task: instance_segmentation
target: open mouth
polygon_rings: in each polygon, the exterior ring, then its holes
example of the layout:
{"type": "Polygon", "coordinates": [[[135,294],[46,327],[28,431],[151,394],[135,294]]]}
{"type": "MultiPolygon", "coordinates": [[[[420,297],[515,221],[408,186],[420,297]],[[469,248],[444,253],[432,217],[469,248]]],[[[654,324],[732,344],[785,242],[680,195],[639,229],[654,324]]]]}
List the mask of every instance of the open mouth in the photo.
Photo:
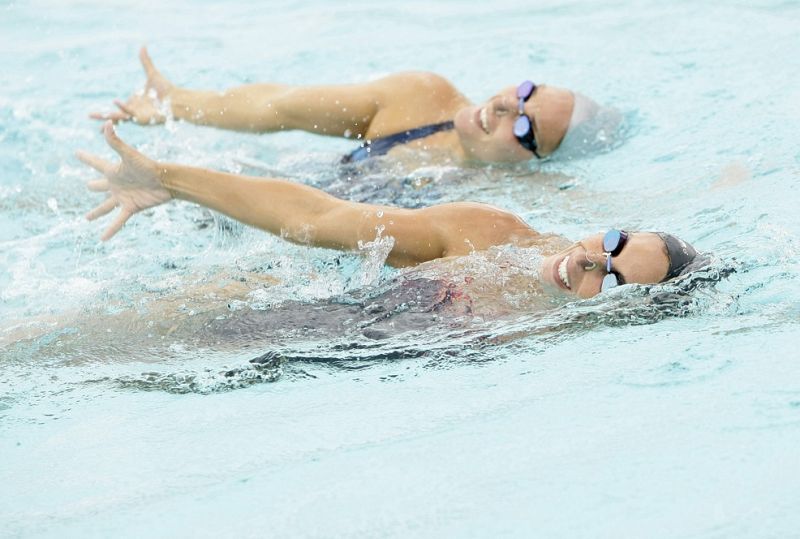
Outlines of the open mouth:
{"type": "Polygon", "coordinates": [[[479,112],[479,122],[481,127],[486,134],[490,134],[489,127],[488,111],[486,107],[482,107],[479,112]]]}
{"type": "Polygon", "coordinates": [[[567,290],[571,291],[571,286],[567,269],[570,256],[567,254],[555,268],[555,279],[558,285],[567,290]]]}

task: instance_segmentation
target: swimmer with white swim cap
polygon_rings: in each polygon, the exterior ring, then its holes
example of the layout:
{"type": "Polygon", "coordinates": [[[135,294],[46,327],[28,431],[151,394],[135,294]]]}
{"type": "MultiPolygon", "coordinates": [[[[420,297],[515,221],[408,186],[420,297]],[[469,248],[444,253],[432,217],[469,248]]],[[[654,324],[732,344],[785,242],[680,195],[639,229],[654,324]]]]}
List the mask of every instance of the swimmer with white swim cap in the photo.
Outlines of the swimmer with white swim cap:
{"type": "Polygon", "coordinates": [[[193,90],[175,86],[156,69],[146,50],[142,48],[140,58],[147,77],[145,88],[125,101],[114,101],[118,110],[90,115],[98,120],[130,121],[145,125],[163,123],[168,116],[198,124],[233,130],[264,133],[288,130],[301,130],[322,135],[352,138],[360,142],[361,146],[342,158],[343,162],[350,163],[385,154],[402,147],[440,153],[447,162],[521,162],[550,155],[563,146],[564,155],[585,155],[594,149],[609,147],[605,142],[612,140],[620,118],[613,122],[614,110],[601,107],[581,94],[562,88],[525,81],[517,86],[506,87],[481,104],[473,104],[442,76],[425,72],[405,72],[393,74],[367,83],[317,86],[293,86],[281,84],[249,84],[222,92],[193,90]]]}
{"type": "Polygon", "coordinates": [[[573,107],[568,128],[558,148],[557,154],[558,158],[569,158],[582,157],[610,149],[617,141],[622,122],[622,114],[614,108],[601,106],[581,93],[573,92],[573,107]]]}

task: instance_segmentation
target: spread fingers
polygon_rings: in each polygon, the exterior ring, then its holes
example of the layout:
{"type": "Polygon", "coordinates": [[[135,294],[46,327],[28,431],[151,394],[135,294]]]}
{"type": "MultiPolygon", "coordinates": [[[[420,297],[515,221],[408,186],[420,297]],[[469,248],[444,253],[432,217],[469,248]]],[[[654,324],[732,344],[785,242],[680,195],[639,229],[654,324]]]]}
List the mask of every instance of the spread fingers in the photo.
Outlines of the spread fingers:
{"type": "Polygon", "coordinates": [[[124,225],[130,217],[131,213],[123,209],[116,217],[112,223],[106,230],[101,238],[102,241],[106,241],[118,232],[124,225]]]}
{"type": "Polygon", "coordinates": [[[97,192],[103,192],[108,191],[110,187],[107,179],[98,179],[96,180],[88,181],[86,185],[89,190],[97,192]]]}
{"type": "Polygon", "coordinates": [[[109,213],[115,208],[117,204],[114,198],[107,198],[106,200],[97,206],[86,214],[86,219],[91,221],[96,219],[109,213]]]}
{"type": "Polygon", "coordinates": [[[126,114],[130,117],[134,117],[134,113],[132,109],[125,103],[120,100],[114,100],[114,104],[119,108],[122,113],[126,114]]]}
{"type": "Polygon", "coordinates": [[[115,123],[121,121],[126,121],[131,119],[131,115],[123,111],[114,111],[106,113],[96,112],[90,114],[89,117],[93,119],[102,121],[106,120],[110,120],[115,123]]]}
{"type": "Polygon", "coordinates": [[[95,155],[82,151],[77,151],[75,155],[79,160],[106,176],[110,175],[114,171],[115,165],[95,155]]]}

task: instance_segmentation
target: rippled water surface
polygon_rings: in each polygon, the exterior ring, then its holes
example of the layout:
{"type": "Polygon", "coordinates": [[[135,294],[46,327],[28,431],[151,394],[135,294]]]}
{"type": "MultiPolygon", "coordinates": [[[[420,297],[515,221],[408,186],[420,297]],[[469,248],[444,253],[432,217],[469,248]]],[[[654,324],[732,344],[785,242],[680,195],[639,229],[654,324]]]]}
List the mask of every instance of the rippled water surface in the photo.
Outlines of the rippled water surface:
{"type": "MultiPolygon", "coordinates": [[[[572,2],[414,2],[375,4],[347,2],[179,2],[149,7],[122,2],[0,2],[0,485],[0,536],[266,535],[280,537],[345,536],[788,537],[800,530],[800,430],[798,178],[800,174],[800,4],[788,1],[572,2]],[[110,156],[88,114],[131,92],[142,80],[135,52],[145,42],[158,66],[178,85],[212,89],[256,81],[325,83],[367,80],[400,69],[439,71],[477,102],[525,78],[573,88],[618,107],[626,117],[624,138],[613,152],[568,162],[556,159],[531,168],[385,165],[347,182],[333,164],[353,143],[301,134],[249,135],[174,123],[158,127],[122,126],[123,137],[154,158],[237,172],[278,175],[320,186],[343,197],[415,207],[450,200],[479,200],[515,210],[537,229],[576,238],[615,226],[672,231],[715,255],[712,286],[704,283],[675,303],[668,287],[641,287],[586,302],[558,303],[535,293],[506,295],[490,314],[469,312],[433,285],[430,274],[382,269],[383,245],[375,244],[359,255],[298,248],[190,204],[173,203],[137,217],[110,243],[97,242],[103,225],[81,219],[97,200],[83,185],[93,175],[72,156],[78,147],[110,156]],[[409,298],[400,284],[411,280],[420,292],[409,298]]],[[[504,248],[464,262],[487,285],[502,288],[497,265],[535,274],[536,253],[504,248]]]]}

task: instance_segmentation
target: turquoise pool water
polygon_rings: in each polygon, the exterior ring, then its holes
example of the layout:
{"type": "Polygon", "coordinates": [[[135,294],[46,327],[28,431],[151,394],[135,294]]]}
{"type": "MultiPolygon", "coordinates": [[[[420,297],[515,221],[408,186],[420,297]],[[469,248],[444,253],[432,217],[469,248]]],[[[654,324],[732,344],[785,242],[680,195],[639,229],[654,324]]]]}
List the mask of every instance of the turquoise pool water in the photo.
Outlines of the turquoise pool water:
{"type": "Polygon", "coordinates": [[[135,2],[0,2],[0,393],[0,536],[393,536],[788,537],[800,530],[800,378],[796,350],[800,337],[800,221],[797,217],[800,107],[800,4],[793,2],[504,2],[502,6],[463,1],[373,4],[308,0],[301,2],[177,2],[145,9],[135,2]],[[262,136],[230,133],[178,123],[156,128],[122,126],[120,134],[153,157],[232,171],[279,174],[351,196],[415,205],[448,200],[481,200],[517,211],[538,229],[577,238],[615,225],[676,232],[737,271],[714,287],[697,290],[683,317],[659,316],[633,297],[556,306],[539,314],[518,314],[469,329],[436,323],[419,333],[386,339],[283,334],[210,346],[192,331],[214,310],[264,308],[298,300],[319,304],[368,286],[385,286],[397,273],[380,268],[380,249],[364,257],[297,248],[187,204],[166,205],[132,221],[113,242],[98,244],[102,225],[81,219],[97,200],[83,186],[93,175],[72,157],[78,147],[110,156],[87,113],[126,95],[142,81],[135,51],[146,42],[158,66],[179,85],[214,88],[266,79],[292,83],[360,81],[401,69],[429,69],[445,75],[475,101],[526,78],[574,88],[623,110],[627,123],[625,141],[612,152],[579,161],[549,161],[537,169],[422,167],[379,170],[357,185],[339,182],[330,164],[353,145],[297,133],[262,136]],[[247,360],[273,349],[289,359],[256,370],[247,360]],[[33,328],[51,328],[38,338],[20,338],[33,328]]]}

